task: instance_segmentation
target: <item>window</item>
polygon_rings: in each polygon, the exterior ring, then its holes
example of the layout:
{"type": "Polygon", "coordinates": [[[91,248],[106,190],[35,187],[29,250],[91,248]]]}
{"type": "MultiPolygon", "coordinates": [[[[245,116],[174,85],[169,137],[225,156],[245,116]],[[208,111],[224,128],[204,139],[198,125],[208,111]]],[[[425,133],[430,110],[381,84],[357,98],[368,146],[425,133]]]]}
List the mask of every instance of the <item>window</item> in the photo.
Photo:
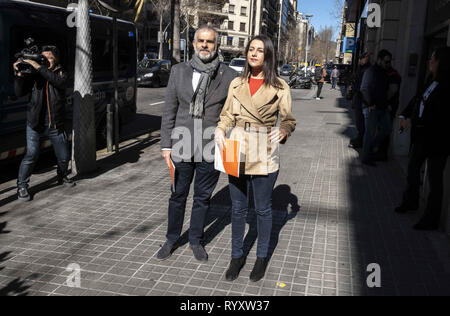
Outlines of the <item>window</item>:
{"type": "Polygon", "coordinates": [[[228,21],[228,30],[233,30],[234,28],[234,22],[232,21],[228,21]]]}
{"type": "Polygon", "coordinates": [[[246,24],[244,23],[240,23],[240,30],[241,32],[245,32],[245,28],[246,24]]]}
{"type": "Polygon", "coordinates": [[[227,46],[232,46],[233,44],[233,37],[227,37],[227,46]]]}
{"type": "Polygon", "coordinates": [[[234,14],[234,10],[235,6],[230,4],[229,7],[229,13],[234,14]]]}
{"type": "Polygon", "coordinates": [[[247,8],[245,7],[241,7],[241,16],[247,16],[247,8]]]}
{"type": "Polygon", "coordinates": [[[239,47],[244,47],[245,41],[245,39],[241,38],[239,40],[239,47]]]}
{"type": "Polygon", "coordinates": [[[168,61],[162,61],[161,64],[161,68],[166,70],[170,70],[170,62],[168,61]]]}

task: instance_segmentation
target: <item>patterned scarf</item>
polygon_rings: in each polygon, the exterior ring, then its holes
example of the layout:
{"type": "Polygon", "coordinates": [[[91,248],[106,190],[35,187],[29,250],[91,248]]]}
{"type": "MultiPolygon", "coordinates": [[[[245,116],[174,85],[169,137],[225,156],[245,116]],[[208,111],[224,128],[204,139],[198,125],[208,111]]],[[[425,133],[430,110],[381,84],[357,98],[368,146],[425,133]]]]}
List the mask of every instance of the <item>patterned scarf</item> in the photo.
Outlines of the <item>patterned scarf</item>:
{"type": "Polygon", "coordinates": [[[205,97],[208,91],[209,86],[212,78],[219,67],[220,63],[218,55],[209,63],[204,63],[195,53],[193,57],[189,63],[191,67],[202,73],[196,90],[190,103],[190,109],[189,113],[193,118],[197,118],[199,119],[203,118],[205,101],[205,97]]]}

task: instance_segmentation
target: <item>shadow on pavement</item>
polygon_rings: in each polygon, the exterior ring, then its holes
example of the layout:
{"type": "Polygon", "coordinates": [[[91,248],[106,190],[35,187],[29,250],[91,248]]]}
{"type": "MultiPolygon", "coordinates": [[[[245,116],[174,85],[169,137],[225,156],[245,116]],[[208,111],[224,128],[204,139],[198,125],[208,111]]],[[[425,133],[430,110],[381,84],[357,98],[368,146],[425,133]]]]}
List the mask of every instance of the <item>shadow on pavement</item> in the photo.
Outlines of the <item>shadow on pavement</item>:
{"type": "MultiPolygon", "coordinates": [[[[95,178],[103,174],[124,164],[138,162],[144,149],[158,142],[159,139],[149,137],[138,141],[134,144],[122,150],[116,155],[112,155],[97,161],[97,170],[89,175],[73,177],[77,181],[84,179],[90,179],[95,178]]],[[[58,186],[57,182],[57,178],[56,176],[46,181],[29,188],[30,194],[32,198],[43,191],[45,191],[58,186]]],[[[8,197],[0,200],[0,207],[15,201],[18,199],[15,190],[14,193],[8,197]]],[[[10,188],[5,192],[7,192],[17,189],[15,188],[10,188]]],[[[47,170],[48,172],[52,170],[47,170]]]]}
{"type": "MultiPolygon", "coordinates": [[[[271,238],[269,246],[268,261],[271,258],[278,244],[279,236],[282,229],[289,220],[295,218],[300,209],[298,203],[298,199],[295,195],[291,193],[291,188],[287,185],[280,185],[274,188],[272,206],[272,220],[273,218],[271,238]]],[[[204,239],[203,243],[205,246],[212,242],[227,226],[231,224],[231,200],[228,185],[213,196],[211,203],[210,210],[207,217],[205,227],[208,227],[204,234],[204,239]]],[[[249,196],[250,203],[246,221],[249,226],[249,229],[244,239],[244,255],[247,257],[257,240],[257,216],[254,207],[252,191],[249,196]]],[[[189,231],[186,231],[180,238],[175,247],[180,247],[188,243],[188,237],[189,231]]],[[[231,252],[231,239],[230,241],[230,254],[231,252]]]]}
{"type": "MultiPolygon", "coordinates": [[[[344,219],[348,224],[349,245],[338,248],[337,259],[337,270],[344,287],[348,286],[348,294],[363,295],[450,295],[450,276],[448,250],[448,242],[443,241],[438,232],[427,233],[414,231],[411,226],[414,219],[418,214],[410,214],[398,215],[393,210],[400,201],[405,181],[400,172],[397,165],[393,161],[377,163],[377,167],[368,167],[361,164],[356,156],[339,165],[345,171],[346,185],[340,190],[346,193],[349,206],[338,208],[338,218],[344,219]],[[369,269],[371,264],[376,264],[380,267],[381,279],[381,287],[369,287],[368,281],[373,281],[374,271],[369,269]]],[[[348,110],[347,114],[352,122],[354,122],[351,102],[345,99],[345,90],[341,89],[342,97],[336,99],[335,107],[348,110]]],[[[352,123],[336,131],[350,139],[356,136],[356,128],[352,123]]],[[[335,143],[330,140],[328,146],[335,143]]]]}
{"type": "Polygon", "coordinates": [[[92,173],[88,175],[74,177],[75,181],[79,181],[85,179],[92,179],[97,177],[103,174],[119,167],[125,164],[133,163],[137,163],[144,152],[144,149],[149,147],[158,142],[159,142],[159,138],[148,136],[147,138],[140,140],[129,146],[123,149],[117,154],[113,154],[105,158],[101,159],[97,161],[97,169],[92,173]]]}
{"type": "Polygon", "coordinates": [[[150,115],[148,114],[137,113],[134,121],[133,122],[122,127],[121,134],[121,141],[127,140],[134,137],[148,133],[151,133],[155,131],[160,130],[162,118],[161,116],[150,115]]]}
{"type": "MultiPolygon", "coordinates": [[[[0,288],[0,296],[10,296],[8,295],[24,296],[28,295],[28,292],[25,292],[31,287],[25,283],[27,283],[27,279],[16,278],[3,287],[0,288]]],[[[10,259],[10,258],[7,257],[12,253],[10,252],[2,252],[4,253],[0,253],[0,264],[10,259]]],[[[29,277],[35,277],[38,275],[34,274],[29,277]]],[[[4,269],[4,267],[0,266],[0,271],[4,269]]]]}

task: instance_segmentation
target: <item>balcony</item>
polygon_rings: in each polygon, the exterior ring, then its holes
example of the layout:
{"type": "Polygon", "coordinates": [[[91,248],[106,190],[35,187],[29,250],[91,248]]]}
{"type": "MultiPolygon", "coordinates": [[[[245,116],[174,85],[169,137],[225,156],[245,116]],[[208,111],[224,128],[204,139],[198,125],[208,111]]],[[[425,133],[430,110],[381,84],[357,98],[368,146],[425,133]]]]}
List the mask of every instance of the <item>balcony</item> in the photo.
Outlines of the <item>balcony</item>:
{"type": "Polygon", "coordinates": [[[218,16],[226,18],[228,17],[228,12],[225,8],[224,10],[224,5],[221,3],[215,3],[207,2],[201,4],[198,9],[198,13],[202,15],[218,16]]]}

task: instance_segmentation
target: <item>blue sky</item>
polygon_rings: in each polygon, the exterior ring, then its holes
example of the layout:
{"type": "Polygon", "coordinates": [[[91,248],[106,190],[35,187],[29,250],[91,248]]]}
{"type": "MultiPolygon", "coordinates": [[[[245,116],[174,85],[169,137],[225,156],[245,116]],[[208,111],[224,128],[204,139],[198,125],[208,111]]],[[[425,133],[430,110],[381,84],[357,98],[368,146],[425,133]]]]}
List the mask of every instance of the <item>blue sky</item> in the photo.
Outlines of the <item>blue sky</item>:
{"type": "Polygon", "coordinates": [[[340,21],[332,17],[330,13],[334,7],[334,0],[299,0],[298,3],[297,11],[307,14],[311,14],[314,16],[311,20],[312,24],[316,29],[316,30],[320,30],[321,27],[332,26],[334,27],[335,33],[333,40],[335,40],[339,32],[338,26],[340,21]]]}

